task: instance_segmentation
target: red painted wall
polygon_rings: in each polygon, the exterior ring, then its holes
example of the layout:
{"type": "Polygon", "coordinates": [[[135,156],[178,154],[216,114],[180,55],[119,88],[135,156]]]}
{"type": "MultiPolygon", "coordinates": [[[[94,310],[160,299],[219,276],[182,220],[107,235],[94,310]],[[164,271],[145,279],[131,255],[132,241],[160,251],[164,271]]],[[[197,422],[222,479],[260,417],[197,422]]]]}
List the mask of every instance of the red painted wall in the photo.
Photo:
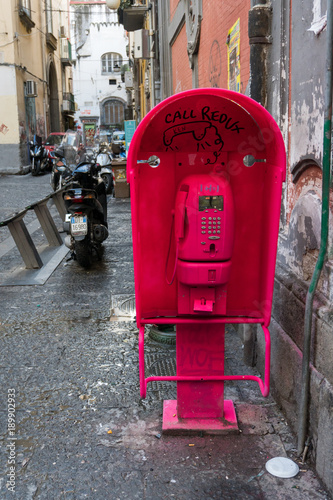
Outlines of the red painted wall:
{"type": "MultiPolygon", "coordinates": [[[[240,70],[241,77],[240,92],[245,93],[249,77],[249,64],[250,50],[248,36],[248,13],[251,7],[250,0],[230,0],[226,1],[216,0],[202,0],[202,11],[203,17],[201,25],[200,42],[198,54],[199,76],[199,87],[211,87],[228,88],[228,73],[227,40],[228,32],[240,17],[240,70]]],[[[187,49],[186,29],[185,25],[180,32],[172,48],[173,89],[174,93],[192,88],[192,79],[187,49]]],[[[170,12],[171,18],[178,4],[178,0],[170,0],[170,12]]]]}
{"type": "Polygon", "coordinates": [[[179,1],[180,0],[170,0],[170,19],[172,19],[175,11],[178,5],[179,1]]]}
{"type": "Polygon", "coordinates": [[[172,47],[172,63],[173,85],[173,93],[178,93],[182,91],[192,89],[192,72],[190,68],[189,60],[187,52],[187,47],[186,26],[184,25],[172,47]]]}

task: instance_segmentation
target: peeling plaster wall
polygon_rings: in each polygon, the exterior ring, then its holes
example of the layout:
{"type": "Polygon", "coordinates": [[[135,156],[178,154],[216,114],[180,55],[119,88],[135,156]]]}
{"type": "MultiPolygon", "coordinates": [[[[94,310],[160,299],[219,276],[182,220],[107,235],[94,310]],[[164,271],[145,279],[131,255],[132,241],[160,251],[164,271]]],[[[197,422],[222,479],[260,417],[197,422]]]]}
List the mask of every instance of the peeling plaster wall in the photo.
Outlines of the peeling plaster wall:
{"type": "MultiPolygon", "coordinates": [[[[277,121],[284,137],[287,153],[287,180],[284,190],[272,316],[270,328],[272,339],[272,388],[275,398],[281,404],[296,433],[301,383],[301,373],[304,330],[304,316],[306,296],[317,258],[320,244],[322,168],[326,42],[326,30],[322,29],[326,12],[326,2],[318,0],[276,0],[271,4],[273,9],[272,36],[268,67],[269,80],[268,91],[268,109],[277,121]],[[313,30],[319,20],[320,32],[316,35],[313,30]]],[[[328,488],[333,492],[333,448],[326,438],[333,435],[332,401],[333,397],[333,311],[332,307],[333,293],[333,263],[328,259],[325,264],[314,301],[311,355],[311,380],[309,414],[309,434],[313,446],[311,455],[318,472],[328,488]]],[[[332,256],[333,226],[331,213],[328,257],[332,256]]],[[[259,364],[262,368],[263,345],[258,337],[259,364]]]]}

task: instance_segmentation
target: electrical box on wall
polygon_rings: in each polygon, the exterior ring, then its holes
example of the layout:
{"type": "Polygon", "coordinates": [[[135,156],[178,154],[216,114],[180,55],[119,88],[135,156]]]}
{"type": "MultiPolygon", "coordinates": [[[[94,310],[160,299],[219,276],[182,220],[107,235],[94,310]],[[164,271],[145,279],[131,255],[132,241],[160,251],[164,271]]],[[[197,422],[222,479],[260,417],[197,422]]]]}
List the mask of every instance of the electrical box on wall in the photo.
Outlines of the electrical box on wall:
{"type": "Polygon", "coordinates": [[[149,59],[150,55],[149,52],[149,31],[147,30],[144,29],[140,30],[134,31],[134,58],[137,59],[149,59]]]}
{"type": "Polygon", "coordinates": [[[31,80],[27,80],[29,81],[26,81],[25,90],[25,96],[28,97],[37,97],[37,82],[31,80]]]}
{"type": "Polygon", "coordinates": [[[125,88],[128,89],[132,89],[133,87],[133,73],[130,71],[126,71],[125,74],[125,88]]]}

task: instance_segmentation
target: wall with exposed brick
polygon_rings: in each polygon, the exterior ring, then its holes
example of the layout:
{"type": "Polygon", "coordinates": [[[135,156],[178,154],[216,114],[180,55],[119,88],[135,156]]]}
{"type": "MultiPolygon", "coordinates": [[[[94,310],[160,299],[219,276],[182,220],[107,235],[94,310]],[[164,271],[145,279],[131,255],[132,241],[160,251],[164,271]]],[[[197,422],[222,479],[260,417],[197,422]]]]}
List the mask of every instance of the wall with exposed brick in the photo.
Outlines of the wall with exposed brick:
{"type": "MultiPolygon", "coordinates": [[[[248,14],[250,7],[250,0],[236,0],[232,2],[221,3],[214,0],[202,0],[202,17],[198,55],[198,71],[199,87],[211,87],[228,88],[228,48],[227,41],[228,33],[239,18],[240,20],[240,92],[245,93],[249,78],[249,69],[250,49],[248,35],[248,14]]],[[[177,34],[171,48],[172,58],[173,94],[184,90],[192,89],[192,74],[187,49],[188,40],[186,34],[186,28],[184,24],[177,34]]],[[[187,18],[187,5],[180,0],[170,0],[170,18],[174,23],[180,23],[184,12],[187,18]]]]}
{"type": "Polygon", "coordinates": [[[241,92],[245,93],[249,77],[249,60],[250,52],[248,36],[248,14],[250,7],[250,0],[236,0],[232,2],[217,2],[213,0],[203,0],[203,18],[201,28],[199,54],[198,52],[199,66],[199,87],[209,87],[216,86],[222,88],[228,88],[228,59],[227,54],[228,48],[226,43],[228,32],[232,27],[239,17],[240,19],[240,58],[241,80],[241,92]]]}

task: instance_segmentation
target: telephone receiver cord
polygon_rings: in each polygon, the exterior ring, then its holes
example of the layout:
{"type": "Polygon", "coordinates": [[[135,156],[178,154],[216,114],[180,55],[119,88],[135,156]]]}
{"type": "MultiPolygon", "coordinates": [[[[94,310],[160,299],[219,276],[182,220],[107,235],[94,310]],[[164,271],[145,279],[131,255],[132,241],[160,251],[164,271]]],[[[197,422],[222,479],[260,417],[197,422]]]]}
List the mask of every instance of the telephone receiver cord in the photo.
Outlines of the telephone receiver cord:
{"type": "Polygon", "coordinates": [[[168,278],[167,273],[167,269],[169,261],[171,248],[172,241],[172,237],[175,220],[174,213],[172,223],[170,235],[169,245],[166,262],[165,271],[165,278],[168,285],[172,285],[175,277],[177,266],[178,257],[179,245],[179,238],[177,238],[176,243],[176,251],[174,267],[172,277],[170,281],[168,278]]]}

